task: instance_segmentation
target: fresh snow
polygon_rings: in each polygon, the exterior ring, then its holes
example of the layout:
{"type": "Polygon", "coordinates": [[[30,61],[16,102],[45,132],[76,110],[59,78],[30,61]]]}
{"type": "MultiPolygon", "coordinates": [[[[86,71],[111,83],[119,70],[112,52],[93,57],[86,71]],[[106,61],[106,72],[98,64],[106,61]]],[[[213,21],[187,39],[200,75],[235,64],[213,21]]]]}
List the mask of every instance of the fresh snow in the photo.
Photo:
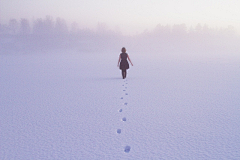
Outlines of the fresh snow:
{"type": "Polygon", "coordinates": [[[120,71],[117,67],[118,53],[79,53],[75,52],[57,53],[44,53],[0,54],[0,160],[16,159],[20,160],[65,159],[97,159],[128,159],[132,160],[141,159],[192,159],[199,160],[240,159],[240,69],[239,56],[234,55],[189,53],[190,54],[172,53],[165,54],[161,53],[150,54],[137,53],[132,50],[129,54],[134,65],[128,71],[127,78],[122,80],[120,71]]]}

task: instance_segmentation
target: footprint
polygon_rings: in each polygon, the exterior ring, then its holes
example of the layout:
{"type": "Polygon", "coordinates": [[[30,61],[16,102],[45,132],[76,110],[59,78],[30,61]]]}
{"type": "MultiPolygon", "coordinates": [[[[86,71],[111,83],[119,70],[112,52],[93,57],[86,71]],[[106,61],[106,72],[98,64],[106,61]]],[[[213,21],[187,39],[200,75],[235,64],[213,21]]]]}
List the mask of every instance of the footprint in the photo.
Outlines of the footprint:
{"type": "Polygon", "coordinates": [[[122,90],[125,91],[127,90],[122,90]]]}
{"type": "Polygon", "coordinates": [[[127,89],[127,87],[124,88],[127,89]]]}
{"type": "Polygon", "coordinates": [[[127,105],[129,103],[124,103],[124,105],[127,105]]]}
{"type": "Polygon", "coordinates": [[[129,153],[131,148],[130,146],[126,146],[124,149],[125,154],[126,153],[129,153]]]}
{"type": "Polygon", "coordinates": [[[122,109],[120,109],[119,112],[122,112],[122,109]]]}
{"type": "Polygon", "coordinates": [[[117,133],[120,134],[121,133],[121,129],[117,129],[117,133]]]}
{"type": "Polygon", "coordinates": [[[124,94],[127,95],[128,95],[128,93],[124,94]]]}
{"type": "Polygon", "coordinates": [[[121,121],[126,121],[126,117],[125,117],[121,119],[123,120],[121,121]]]}

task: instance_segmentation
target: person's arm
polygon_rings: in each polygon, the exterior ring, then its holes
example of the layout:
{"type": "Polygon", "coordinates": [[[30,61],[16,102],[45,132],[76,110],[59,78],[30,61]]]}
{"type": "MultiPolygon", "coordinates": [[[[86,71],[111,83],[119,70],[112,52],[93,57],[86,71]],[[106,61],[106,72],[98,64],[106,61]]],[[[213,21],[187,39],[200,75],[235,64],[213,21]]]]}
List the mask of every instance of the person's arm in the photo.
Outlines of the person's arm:
{"type": "Polygon", "coordinates": [[[132,62],[131,61],[129,56],[128,55],[128,60],[129,60],[132,66],[133,66],[132,62]]]}
{"type": "Polygon", "coordinates": [[[119,68],[119,64],[121,60],[121,56],[119,56],[118,65],[117,65],[119,68]]]}

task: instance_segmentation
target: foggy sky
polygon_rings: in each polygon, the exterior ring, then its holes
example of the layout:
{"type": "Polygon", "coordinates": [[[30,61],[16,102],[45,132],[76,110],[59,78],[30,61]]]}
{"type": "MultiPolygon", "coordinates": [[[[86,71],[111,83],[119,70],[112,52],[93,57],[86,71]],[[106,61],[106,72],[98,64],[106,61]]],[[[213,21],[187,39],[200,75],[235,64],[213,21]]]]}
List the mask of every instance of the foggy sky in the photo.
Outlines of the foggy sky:
{"type": "Polygon", "coordinates": [[[226,27],[231,24],[240,34],[240,0],[170,0],[166,1],[152,0],[120,0],[122,1],[114,0],[10,0],[12,1],[2,0],[0,7],[0,19],[1,23],[7,23],[9,19],[16,18],[16,19],[25,18],[31,20],[35,18],[43,18],[47,15],[53,16],[54,18],[59,17],[64,18],[69,24],[75,21],[82,27],[87,28],[92,28],[96,27],[98,23],[106,23],[110,29],[120,30],[124,33],[133,34],[144,31],[146,29],[153,29],[158,24],[169,25],[185,23],[188,26],[195,26],[199,23],[208,25],[211,27],[226,27]]]}

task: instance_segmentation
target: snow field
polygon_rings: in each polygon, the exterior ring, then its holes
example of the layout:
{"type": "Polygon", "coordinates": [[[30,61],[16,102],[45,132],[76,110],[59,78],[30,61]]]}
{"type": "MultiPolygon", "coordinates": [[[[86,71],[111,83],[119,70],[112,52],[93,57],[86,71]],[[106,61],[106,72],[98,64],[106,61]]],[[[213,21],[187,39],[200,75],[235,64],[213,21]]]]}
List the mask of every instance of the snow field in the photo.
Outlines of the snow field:
{"type": "Polygon", "coordinates": [[[239,59],[228,56],[200,56],[196,58],[187,55],[181,56],[165,56],[130,53],[134,66],[128,70],[127,79],[122,80],[120,71],[117,67],[118,54],[110,53],[97,54],[75,53],[65,53],[6,55],[0,55],[0,79],[1,83],[0,94],[1,98],[0,105],[0,159],[212,159],[239,159],[240,138],[240,123],[239,119],[240,113],[239,104],[240,86],[239,59]]]}

